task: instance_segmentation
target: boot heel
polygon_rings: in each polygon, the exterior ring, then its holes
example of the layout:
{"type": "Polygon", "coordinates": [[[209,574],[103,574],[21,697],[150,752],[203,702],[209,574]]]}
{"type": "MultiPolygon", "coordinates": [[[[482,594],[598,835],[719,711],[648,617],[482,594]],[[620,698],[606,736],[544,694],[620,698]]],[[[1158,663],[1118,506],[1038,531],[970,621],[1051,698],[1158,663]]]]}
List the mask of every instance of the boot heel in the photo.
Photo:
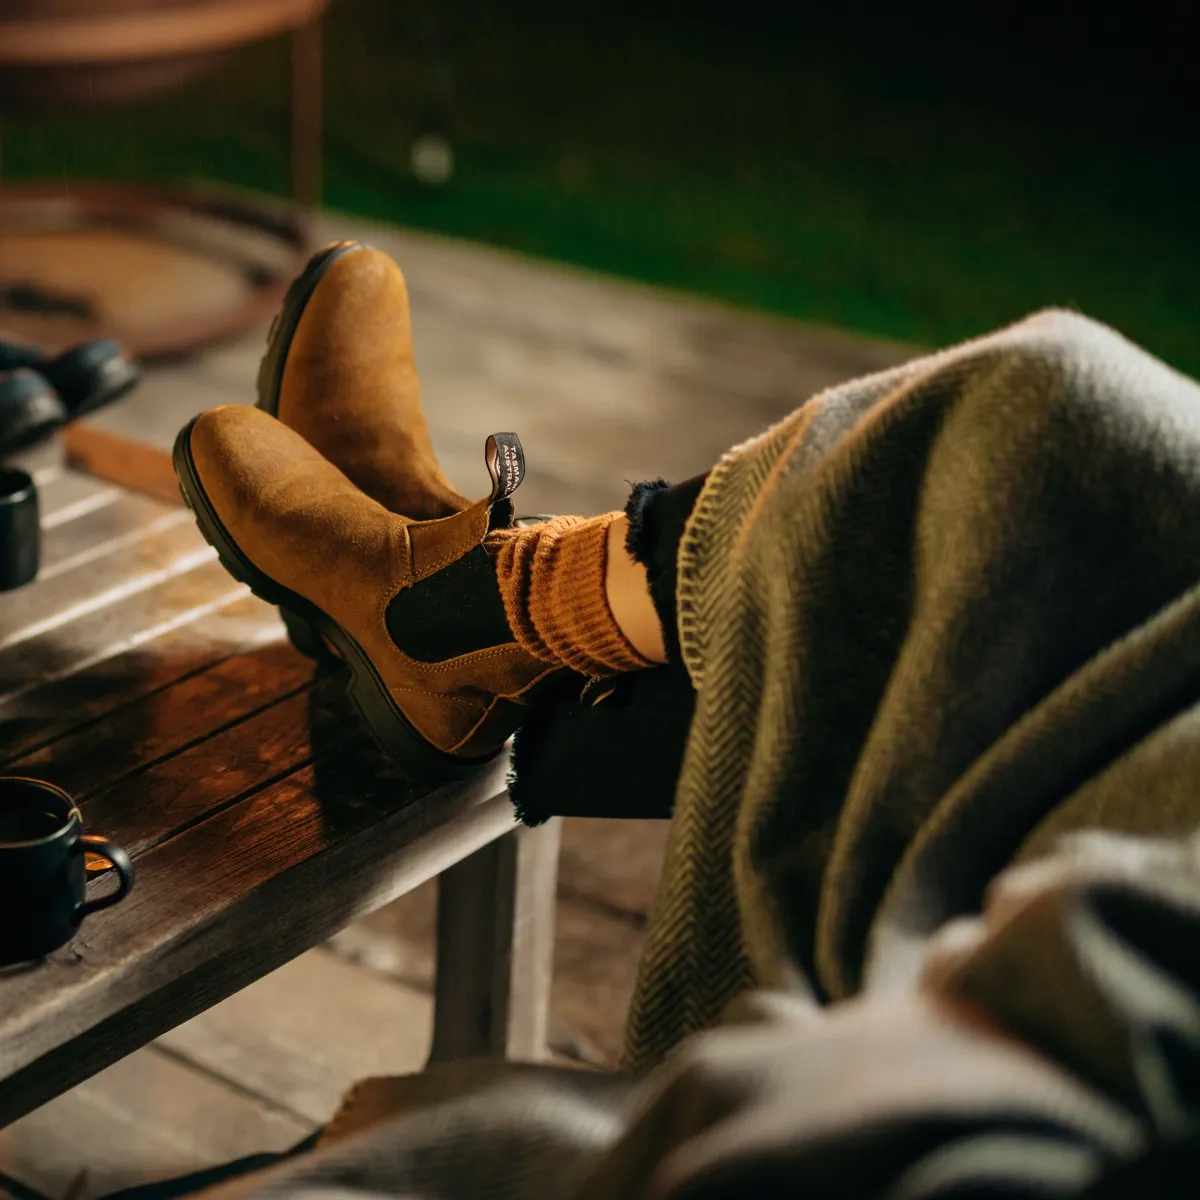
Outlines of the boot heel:
{"type": "Polygon", "coordinates": [[[324,640],[307,621],[282,606],[279,610],[292,645],[296,650],[322,665],[331,666],[340,663],[338,656],[332,652],[324,640]]]}

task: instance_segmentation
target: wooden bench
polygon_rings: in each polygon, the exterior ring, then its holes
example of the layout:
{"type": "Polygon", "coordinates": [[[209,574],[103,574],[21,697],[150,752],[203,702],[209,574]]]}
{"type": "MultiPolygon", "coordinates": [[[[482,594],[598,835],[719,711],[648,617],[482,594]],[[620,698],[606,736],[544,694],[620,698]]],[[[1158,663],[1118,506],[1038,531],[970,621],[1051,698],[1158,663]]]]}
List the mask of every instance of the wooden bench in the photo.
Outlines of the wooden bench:
{"type": "MultiPolygon", "coordinates": [[[[35,585],[0,596],[0,772],[46,778],[77,796],[89,830],[112,837],[131,851],[139,874],[126,901],[89,919],[73,942],[40,964],[0,969],[0,1126],[10,1122],[429,878],[440,879],[433,1059],[485,1055],[533,1058],[544,1053],[559,832],[556,821],[535,831],[516,826],[505,789],[507,761],[499,760],[460,785],[414,788],[397,779],[357,726],[337,684],[286,644],[278,616],[225,574],[183,510],[52,463],[40,469],[44,538],[43,571],[35,585]]],[[[113,886],[105,871],[88,884],[99,891],[113,886]]]]}

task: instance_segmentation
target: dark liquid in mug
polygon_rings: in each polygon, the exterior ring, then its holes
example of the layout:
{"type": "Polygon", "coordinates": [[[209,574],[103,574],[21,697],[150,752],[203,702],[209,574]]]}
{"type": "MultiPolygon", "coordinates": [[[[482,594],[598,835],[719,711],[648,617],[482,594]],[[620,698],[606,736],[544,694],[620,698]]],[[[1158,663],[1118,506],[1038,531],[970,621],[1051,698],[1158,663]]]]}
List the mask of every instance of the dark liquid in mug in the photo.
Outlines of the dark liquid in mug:
{"type": "Polygon", "coordinates": [[[0,844],[7,843],[35,841],[53,835],[63,824],[62,816],[56,813],[40,811],[33,807],[25,807],[19,804],[13,805],[0,800],[0,844]]]}
{"type": "Polygon", "coordinates": [[[54,800],[42,789],[18,781],[0,782],[0,844],[36,841],[53,835],[66,824],[64,812],[54,810],[54,800]]]}

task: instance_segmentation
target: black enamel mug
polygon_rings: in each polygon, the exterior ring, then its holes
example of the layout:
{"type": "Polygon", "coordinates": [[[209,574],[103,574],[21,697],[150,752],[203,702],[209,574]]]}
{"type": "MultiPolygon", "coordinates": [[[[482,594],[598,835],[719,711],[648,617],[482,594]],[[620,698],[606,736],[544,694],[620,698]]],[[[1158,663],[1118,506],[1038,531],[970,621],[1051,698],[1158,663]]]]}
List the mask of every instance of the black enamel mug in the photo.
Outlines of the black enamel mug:
{"type": "Polygon", "coordinates": [[[32,477],[23,471],[0,466],[0,591],[8,591],[31,582],[37,576],[40,554],[39,506],[36,486],[32,477]]]}
{"type": "Polygon", "coordinates": [[[83,832],[82,816],[71,797],[59,788],[39,780],[0,776],[0,966],[37,960],[69,942],[87,916],[117,903],[126,896],[133,884],[134,868],[126,851],[108,839],[83,832]],[[111,863],[117,877],[116,889],[89,901],[85,895],[87,876],[85,855],[90,852],[111,863]]]}

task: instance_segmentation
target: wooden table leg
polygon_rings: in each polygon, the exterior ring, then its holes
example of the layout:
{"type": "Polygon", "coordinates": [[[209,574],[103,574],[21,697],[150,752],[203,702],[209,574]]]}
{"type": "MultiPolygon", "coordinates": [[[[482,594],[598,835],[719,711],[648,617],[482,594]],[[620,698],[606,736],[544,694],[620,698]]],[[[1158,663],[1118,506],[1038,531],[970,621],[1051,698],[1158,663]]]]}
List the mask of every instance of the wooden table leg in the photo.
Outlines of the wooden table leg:
{"type": "Polygon", "coordinates": [[[443,872],[439,877],[434,1029],[430,1063],[474,1056],[532,1061],[545,1056],[554,938],[556,891],[561,821],[553,820],[534,829],[521,826],[443,872]]]}

